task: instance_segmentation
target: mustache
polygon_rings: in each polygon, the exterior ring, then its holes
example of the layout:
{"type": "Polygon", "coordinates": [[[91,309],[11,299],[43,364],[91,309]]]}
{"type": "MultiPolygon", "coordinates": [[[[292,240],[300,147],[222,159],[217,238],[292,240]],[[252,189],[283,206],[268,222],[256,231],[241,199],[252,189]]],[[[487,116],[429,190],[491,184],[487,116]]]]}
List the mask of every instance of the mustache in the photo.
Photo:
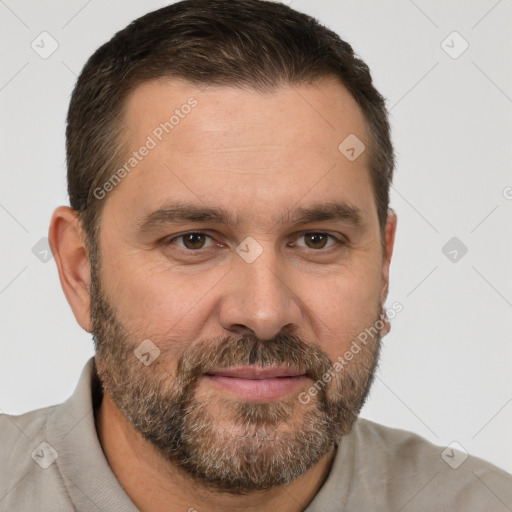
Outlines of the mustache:
{"type": "Polygon", "coordinates": [[[238,366],[256,366],[260,367],[283,366],[305,374],[315,381],[319,380],[322,376],[332,368],[333,364],[328,355],[315,344],[305,342],[298,335],[282,333],[269,340],[262,340],[251,334],[236,338],[227,336],[217,340],[202,342],[189,346],[178,360],[177,367],[177,374],[182,386],[187,386],[198,379],[204,374],[209,372],[227,369],[238,366]]]}

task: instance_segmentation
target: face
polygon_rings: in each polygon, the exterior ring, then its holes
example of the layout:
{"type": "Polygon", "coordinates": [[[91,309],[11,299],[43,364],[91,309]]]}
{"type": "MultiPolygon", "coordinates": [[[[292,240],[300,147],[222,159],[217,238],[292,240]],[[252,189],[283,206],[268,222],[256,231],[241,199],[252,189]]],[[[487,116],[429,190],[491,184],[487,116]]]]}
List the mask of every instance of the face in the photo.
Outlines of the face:
{"type": "Polygon", "coordinates": [[[125,171],[97,194],[105,201],[98,239],[99,264],[92,267],[91,317],[97,346],[96,365],[105,390],[136,430],[154,445],[163,457],[205,484],[239,493],[286,483],[303,474],[349,432],[365,399],[378,358],[380,335],[371,336],[349,363],[336,364],[365,329],[379,324],[385,292],[386,264],[369,173],[367,151],[350,160],[337,147],[351,133],[370,146],[363,116],[354,99],[337,81],[321,81],[313,85],[283,87],[267,93],[224,87],[199,88],[183,82],[159,80],[140,85],[127,100],[124,115],[128,148],[125,171]]]}

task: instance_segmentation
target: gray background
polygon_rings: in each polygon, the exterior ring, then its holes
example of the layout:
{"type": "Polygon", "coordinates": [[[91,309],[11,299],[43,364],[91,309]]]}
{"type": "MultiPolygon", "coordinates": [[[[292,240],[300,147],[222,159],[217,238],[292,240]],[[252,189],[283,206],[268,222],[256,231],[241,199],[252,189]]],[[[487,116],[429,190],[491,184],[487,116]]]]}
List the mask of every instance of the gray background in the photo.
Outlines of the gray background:
{"type": "MultiPolygon", "coordinates": [[[[388,306],[398,300],[404,307],[392,323],[392,331],[385,339],[380,369],[363,416],[393,426],[417,432],[442,448],[455,440],[468,451],[512,472],[512,347],[511,343],[512,297],[511,176],[512,74],[512,2],[508,0],[451,1],[293,1],[287,3],[320,19],[347,40],[370,66],[378,88],[388,100],[397,155],[397,167],[391,203],[399,219],[388,306]],[[453,236],[458,239],[443,252],[442,248],[453,236]],[[460,56],[465,45],[454,30],[470,45],[460,56]],[[464,256],[461,243],[469,249],[464,256]]],[[[93,354],[91,337],[77,326],[60,286],[52,257],[45,262],[44,241],[53,208],[66,203],[64,143],[65,115],[75,79],[90,53],[133,19],[166,3],[161,1],[72,1],[0,0],[0,43],[2,62],[0,73],[0,160],[1,164],[0,221],[2,240],[0,275],[1,354],[0,361],[0,410],[14,414],[61,402],[71,395],[85,361],[93,354]],[[45,60],[31,46],[33,40],[40,53],[51,50],[52,38],[39,35],[46,30],[59,45],[45,60]]]]}

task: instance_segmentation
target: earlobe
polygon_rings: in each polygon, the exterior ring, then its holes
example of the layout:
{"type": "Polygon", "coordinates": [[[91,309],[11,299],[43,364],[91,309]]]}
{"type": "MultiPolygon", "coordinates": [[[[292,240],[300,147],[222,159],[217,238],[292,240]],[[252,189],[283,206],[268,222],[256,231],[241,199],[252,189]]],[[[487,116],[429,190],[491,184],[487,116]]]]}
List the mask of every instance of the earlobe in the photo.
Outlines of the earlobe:
{"type": "Polygon", "coordinates": [[[77,212],[68,207],[62,206],[54,211],[51,221],[48,236],[51,249],[58,269],[59,277],[63,291],[79,325],[89,333],[91,329],[90,310],[90,269],[85,234],[82,228],[77,212]]]}
{"type": "Polygon", "coordinates": [[[384,251],[382,265],[383,286],[381,292],[381,304],[384,304],[387,297],[389,286],[389,271],[394,245],[397,222],[397,215],[390,207],[388,210],[388,215],[385,228],[384,239],[384,251]]]}

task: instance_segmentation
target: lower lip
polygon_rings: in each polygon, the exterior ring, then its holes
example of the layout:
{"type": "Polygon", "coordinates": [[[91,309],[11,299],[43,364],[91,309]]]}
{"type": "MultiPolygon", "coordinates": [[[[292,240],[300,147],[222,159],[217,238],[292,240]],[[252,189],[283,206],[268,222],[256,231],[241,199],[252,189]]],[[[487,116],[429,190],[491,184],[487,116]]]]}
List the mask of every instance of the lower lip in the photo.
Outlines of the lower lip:
{"type": "Polygon", "coordinates": [[[245,399],[257,401],[265,401],[279,399],[294,391],[305,383],[308,379],[305,375],[290,377],[283,377],[263,379],[246,379],[214,375],[210,376],[206,375],[205,378],[215,385],[224,390],[232,392],[245,399]]]}

